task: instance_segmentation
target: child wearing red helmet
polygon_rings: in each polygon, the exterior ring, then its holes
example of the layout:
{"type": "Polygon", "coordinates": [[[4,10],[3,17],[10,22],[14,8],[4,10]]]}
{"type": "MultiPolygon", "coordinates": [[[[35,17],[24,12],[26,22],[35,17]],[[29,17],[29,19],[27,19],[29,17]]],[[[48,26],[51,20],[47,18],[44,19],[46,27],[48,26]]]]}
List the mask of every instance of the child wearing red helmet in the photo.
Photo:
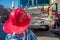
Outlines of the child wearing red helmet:
{"type": "Polygon", "coordinates": [[[26,11],[21,8],[18,8],[14,10],[10,13],[10,17],[9,18],[4,25],[3,29],[4,31],[4,32],[8,33],[5,39],[6,40],[37,40],[35,35],[29,30],[28,31],[29,24],[30,26],[31,17],[28,13],[28,16],[26,12],[24,12],[26,11]]]}

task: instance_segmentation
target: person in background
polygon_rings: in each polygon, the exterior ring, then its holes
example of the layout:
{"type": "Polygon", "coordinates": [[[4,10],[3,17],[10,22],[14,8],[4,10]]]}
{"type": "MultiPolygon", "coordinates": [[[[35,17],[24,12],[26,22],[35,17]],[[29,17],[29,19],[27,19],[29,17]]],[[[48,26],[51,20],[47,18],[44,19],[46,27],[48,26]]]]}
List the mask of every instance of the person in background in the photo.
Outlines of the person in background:
{"type": "Polygon", "coordinates": [[[9,18],[6,22],[3,27],[4,32],[8,33],[7,34],[5,38],[5,40],[37,40],[36,35],[30,30],[28,28],[30,24],[31,18],[31,16],[25,12],[25,10],[21,8],[16,8],[18,9],[14,9],[10,14],[9,18]]]}

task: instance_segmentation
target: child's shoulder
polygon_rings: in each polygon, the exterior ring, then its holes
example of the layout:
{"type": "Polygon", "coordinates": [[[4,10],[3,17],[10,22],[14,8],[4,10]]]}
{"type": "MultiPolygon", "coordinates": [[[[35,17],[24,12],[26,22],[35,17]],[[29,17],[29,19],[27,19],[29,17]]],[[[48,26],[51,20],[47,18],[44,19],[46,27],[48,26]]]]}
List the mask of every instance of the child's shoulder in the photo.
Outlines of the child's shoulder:
{"type": "Polygon", "coordinates": [[[37,38],[35,34],[30,30],[25,31],[27,32],[28,40],[30,38],[32,40],[37,40],[37,38]]]}

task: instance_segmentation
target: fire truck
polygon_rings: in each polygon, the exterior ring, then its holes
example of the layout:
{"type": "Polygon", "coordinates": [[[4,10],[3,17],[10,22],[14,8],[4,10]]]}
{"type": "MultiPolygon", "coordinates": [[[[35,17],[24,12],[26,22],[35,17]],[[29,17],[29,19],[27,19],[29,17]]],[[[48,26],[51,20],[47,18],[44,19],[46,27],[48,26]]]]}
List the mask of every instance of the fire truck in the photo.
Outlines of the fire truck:
{"type": "Polygon", "coordinates": [[[30,28],[35,29],[42,28],[46,29],[44,28],[50,29],[48,28],[53,28],[55,23],[56,21],[57,23],[58,17],[58,10],[57,6],[58,8],[56,0],[19,0],[18,3],[18,7],[23,8],[24,8],[29,15],[30,13],[32,17],[31,21],[30,28]]]}

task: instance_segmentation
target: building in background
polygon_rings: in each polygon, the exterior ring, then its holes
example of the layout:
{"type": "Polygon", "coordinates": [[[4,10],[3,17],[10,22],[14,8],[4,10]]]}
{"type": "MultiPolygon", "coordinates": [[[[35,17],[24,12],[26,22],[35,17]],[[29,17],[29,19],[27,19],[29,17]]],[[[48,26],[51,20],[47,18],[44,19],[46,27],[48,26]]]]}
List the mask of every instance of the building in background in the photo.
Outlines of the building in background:
{"type": "Polygon", "coordinates": [[[11,9],[9,8],[4,8],[4,6],[0,5],[0,23],[3,22],[3,23],[8,19],[9,15],[9,14],[11,11],[11,9]]]}

